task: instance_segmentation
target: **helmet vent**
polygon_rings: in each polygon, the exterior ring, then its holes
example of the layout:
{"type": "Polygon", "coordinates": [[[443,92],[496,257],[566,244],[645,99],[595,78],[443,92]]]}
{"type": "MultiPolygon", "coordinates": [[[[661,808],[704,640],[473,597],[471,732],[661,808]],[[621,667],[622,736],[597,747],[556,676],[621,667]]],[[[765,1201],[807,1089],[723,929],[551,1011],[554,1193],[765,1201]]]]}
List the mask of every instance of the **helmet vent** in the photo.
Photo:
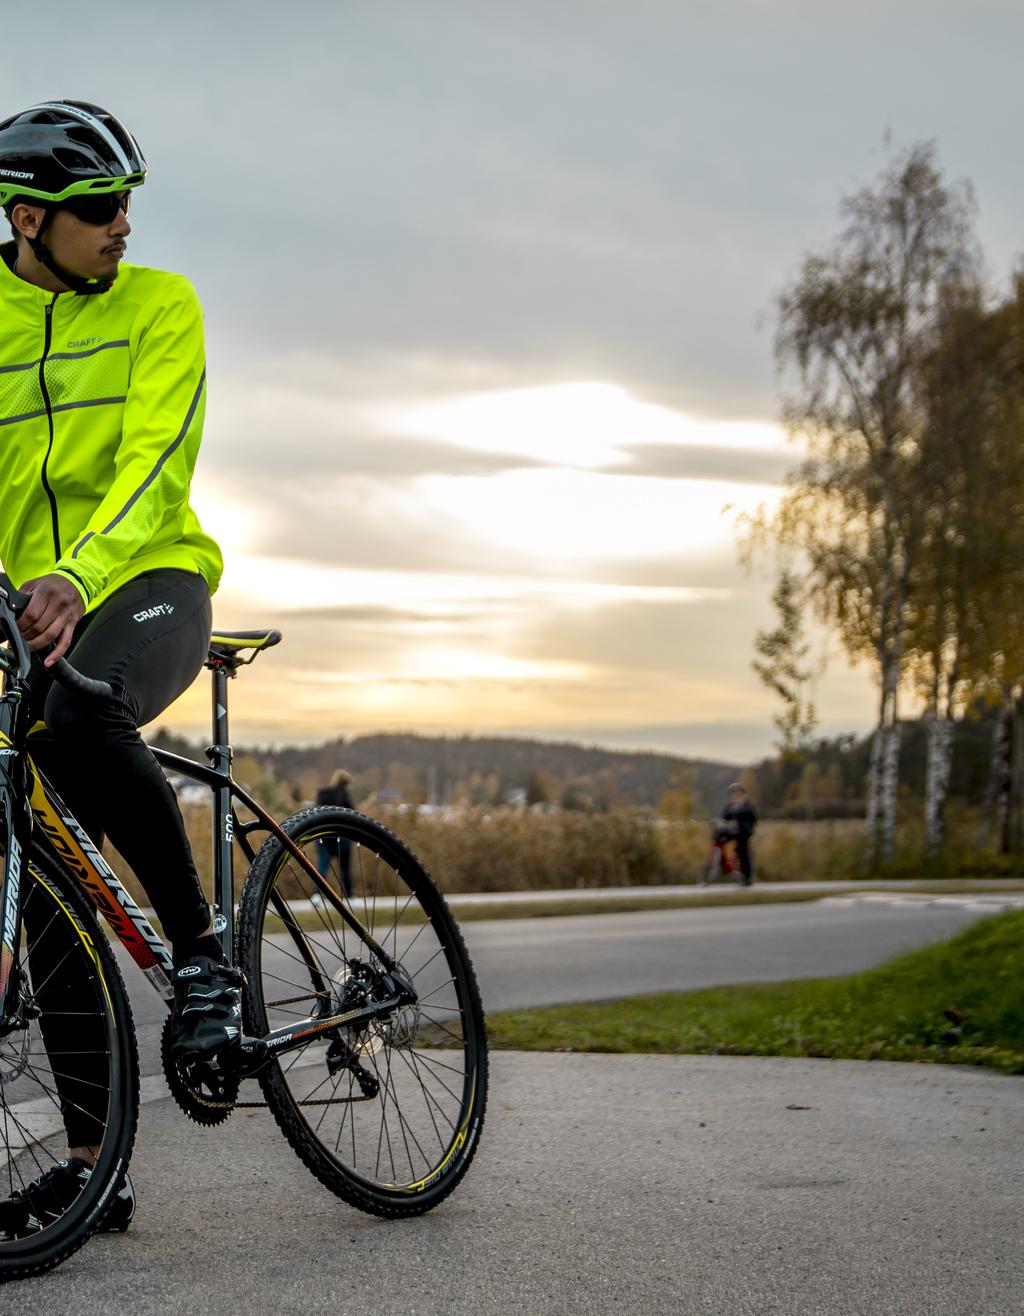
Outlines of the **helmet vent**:
{"type": "Polygon", "coordinates": [[[85,153],[69,147],[55,146],[52,152],[53,158],[65,168],[73,172],[84,171],[88,172],[95,168],[95,162],[85,153]]]}

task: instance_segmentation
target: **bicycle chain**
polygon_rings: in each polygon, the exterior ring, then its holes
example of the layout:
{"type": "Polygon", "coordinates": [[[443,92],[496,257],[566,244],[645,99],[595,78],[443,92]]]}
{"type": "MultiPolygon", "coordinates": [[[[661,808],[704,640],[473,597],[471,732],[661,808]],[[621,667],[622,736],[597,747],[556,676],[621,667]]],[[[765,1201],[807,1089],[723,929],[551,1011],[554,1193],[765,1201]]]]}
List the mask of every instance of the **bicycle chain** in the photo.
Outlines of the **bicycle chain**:
{"type": "Polygon", "coordinates": [[[330,1001],[330,994],[325,992],[318,992],[316,993],[307,993],[303,995],[291,998],[277,999],[266,1003],[267,1010],[277,1007],[311,1000],[316,1001],[330,1001]]]}
{"type": "MultiPolygon", "coordinates": [[[[165,1072],[172,1094],[184,1113],[198,1123],[220,1123],[235,1108],[267,1108],[267,1101],[216,1101],[202,1094],[190,1086],[175,1065],[175,1074],[181,1091],[176,1090],[176,1085],[166,1071],[168,1062],[173,1063],[168,1052],[165,1058],[165,1072]],[[225,1112],[220,1120],[204,1120],[188,1109],[188,1102],[205,1110],[225,1112]]],[[[346,1104],[363,1098],[336,1098],[300,1100],[297,1104],[301,1106],[326,1106],[336,1104],[346,1104]]],[[[301,996],[273,1001],[276,1007],[305,1001],[330,999],[325,993],[307,994],[301,996]]]]}

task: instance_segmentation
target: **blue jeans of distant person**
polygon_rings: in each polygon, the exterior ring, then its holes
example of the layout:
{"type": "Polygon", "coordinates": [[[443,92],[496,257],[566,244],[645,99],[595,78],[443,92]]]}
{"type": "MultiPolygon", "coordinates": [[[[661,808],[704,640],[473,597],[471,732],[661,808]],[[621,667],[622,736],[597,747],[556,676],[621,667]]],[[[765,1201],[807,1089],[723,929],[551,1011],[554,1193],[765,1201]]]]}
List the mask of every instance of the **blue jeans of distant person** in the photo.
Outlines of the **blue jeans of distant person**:
{"type": "Polygon", "coordinates": [[[351,861],[351,842],[343,838],[332,837],[317,842],[318,855],[317,864],[321,877],[329,878],[333,867],[337,870],[340,876],[343,892],[347,899],[352,897],[351,861]]]}

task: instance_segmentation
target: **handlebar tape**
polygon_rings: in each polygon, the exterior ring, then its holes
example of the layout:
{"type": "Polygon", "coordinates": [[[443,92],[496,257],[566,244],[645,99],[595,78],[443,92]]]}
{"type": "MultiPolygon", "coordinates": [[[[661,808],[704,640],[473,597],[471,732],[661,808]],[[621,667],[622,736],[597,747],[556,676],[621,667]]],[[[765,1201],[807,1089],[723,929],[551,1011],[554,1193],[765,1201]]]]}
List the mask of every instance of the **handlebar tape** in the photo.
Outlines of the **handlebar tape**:
{"type": "Polygon", "coordinates": [[[70,665],[65,658],[60,658],[49,669],[60,684],[73,693],[95,698],[113,699],[113,689],[108,682],[86,676],[70,665]]]}

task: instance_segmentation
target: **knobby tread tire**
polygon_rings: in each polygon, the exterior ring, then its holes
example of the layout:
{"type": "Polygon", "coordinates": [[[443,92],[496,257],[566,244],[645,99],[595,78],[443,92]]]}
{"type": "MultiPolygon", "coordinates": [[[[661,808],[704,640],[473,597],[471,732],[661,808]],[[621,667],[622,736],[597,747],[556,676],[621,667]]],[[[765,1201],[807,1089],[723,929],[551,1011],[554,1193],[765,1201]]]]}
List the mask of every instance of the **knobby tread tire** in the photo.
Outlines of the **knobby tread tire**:
{"type": "Polygon", "coordinates": [[[33,844],[23,882],[39,882],[40,875],[62,903],[89,937],[100,964],[114,1025],[112,1056],[116,1069],[108,1121],[110,1130],[101,1145],[99,1159],[85,1189],[69,1212],[69,1223],[59,1222],[21,1241],[0,1240],[0,1283],[41,1274],[60,1264],[81,1247],[98,1228],[126,1178],[137,1129],[139,1110],[139,1068],[136,1035],[127,991],[107,937],[97,923],[93,907],[72,875],[38,844],[33,844]]]}
{"type": "MultiPolygon", "coordinates": [[[[331,824],[336,835],[365,846],[382,857],[408,880],[427,916],[441,926],[464,970],[466,993],[476,1035],[475,1078],[472,1119],[466,1144],[451,1166],[431,1188],[413,1198],[372,1187],[328,1154],[297,1110],[276,1060],[258,1076],[266,1100],[280,1129],[306,1167],[325,1187],[359,1210],[384,1218],[404,1218],[423,1214],[443,1201],[460,1183],[475,1155],[486,1112],[488,1072],[484,1015],[472,962],[460,931],[441,892],[427,870],[402,841],[383,824],[356,811],[332,806],[319,806],[292,815],[280,826],[297,843],[331,824]]],[[[273,835],[262,844],[247,875],[239,902],[238,961],[251,984],[259,981],[261,933],[269,892],[286,851],[273,835]]],[[[265,1022],[254,1014],[252,999],[243,993],[244,1030],[258,1036],[265,1022]]]]}

